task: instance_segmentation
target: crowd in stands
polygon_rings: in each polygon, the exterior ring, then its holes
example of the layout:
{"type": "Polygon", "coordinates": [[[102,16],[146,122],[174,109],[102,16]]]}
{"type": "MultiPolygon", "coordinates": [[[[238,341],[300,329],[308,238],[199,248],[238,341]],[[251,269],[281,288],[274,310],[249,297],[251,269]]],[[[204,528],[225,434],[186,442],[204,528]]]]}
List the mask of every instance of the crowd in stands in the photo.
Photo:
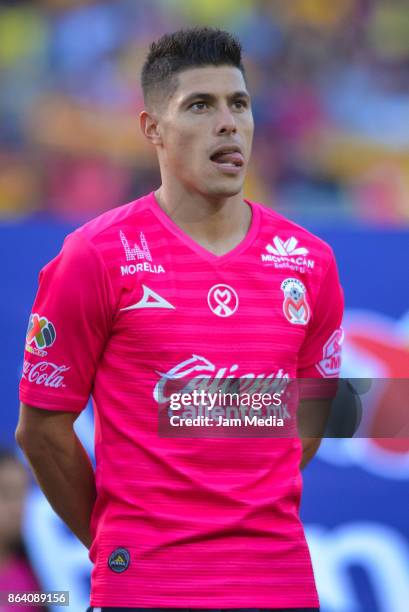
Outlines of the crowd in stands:
{"type": "Polygon", "coordinates": [[[68,219],[84,219],[136,198],[160,184],[154,152],[144,141],[138,126],[138,111],[143,107],[139,80],[140,70],[150,42],[166,32],[193,25],[209,25],[224,28],[238,35],[242,41],[256,124],[253,157],[246,184],[246,194],[298,219],[313,216],[330,223],[340,222],[398,226],[409,222],[409,12],[406,0],[233,0],[45,0],[0,0],[0,220],[47,212],[68,219]]]}
{"type": "Polygon", "coordinates": [[[47,612],[46,608],[38,604],[23,603],[17,603],[12,599],[12,595],[17,594],[23,597],[29,593],[39,593],[42,589],[31,565],[23,539],[23,527],[26,498],[31,480],[26,468],[15,454],[7,448],[0,447],[0,612],[42,612],[47,612]]]}

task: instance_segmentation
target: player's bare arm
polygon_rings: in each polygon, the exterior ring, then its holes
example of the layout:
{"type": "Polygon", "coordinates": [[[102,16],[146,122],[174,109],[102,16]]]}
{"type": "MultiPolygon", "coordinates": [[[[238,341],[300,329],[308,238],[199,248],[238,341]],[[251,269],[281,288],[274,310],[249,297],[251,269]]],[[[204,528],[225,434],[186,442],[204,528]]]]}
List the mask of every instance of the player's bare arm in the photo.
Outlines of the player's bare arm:
{"type": "Polygon", "coordinates": [[[90,459],[75,432],[73,426],[78,413],[44,410],[21,403],[19,420],[16,432],[16,439],[27,459],[38,483],[54,510],[88,549],[91,544],[90,519],[96,496],[94,472],[90,459]]]}
{"type": "Polygon", "coordinates": [[[317,452],[321,443],[322,438],[304,438],[302,441],[302,459],[300,463],[300,469],[303,470],[313,458],[317,452]]]}
{"type": "Polygon", "coordinates": [[[318,450],[325,432],[329,417],[331,408],[332,400],[328,399],[317,399],[315,400],[302,400],[299,405],[298,412],[298,428],[302,443],[302,458],[300,464],[300,469],[304,469],[316,454],[318,450]]]}

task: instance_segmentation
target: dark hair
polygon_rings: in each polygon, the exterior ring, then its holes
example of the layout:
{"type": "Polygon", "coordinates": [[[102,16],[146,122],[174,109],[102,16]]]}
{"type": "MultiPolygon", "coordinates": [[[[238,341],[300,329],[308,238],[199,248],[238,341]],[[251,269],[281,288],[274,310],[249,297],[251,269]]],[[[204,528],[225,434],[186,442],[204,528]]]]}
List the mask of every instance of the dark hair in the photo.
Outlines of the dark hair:
{"type": "Polygon", "coordinates": [[[163,36],[157,41],[152,43],[148,54],[142,69],[141,80],[145,103],[149,104],[155,96],[162,97],[166,94],[170,98],[177,88],[177,81],[174,76],[184,70],[191,68],[212,65],[217,66],[230,65],[239,69],[245,78],[245,72],[241,57],[242,53],[241,44],[234,36],[227,32],[219,29],[206,27],[197,27],[177,31],[163,36]]]}

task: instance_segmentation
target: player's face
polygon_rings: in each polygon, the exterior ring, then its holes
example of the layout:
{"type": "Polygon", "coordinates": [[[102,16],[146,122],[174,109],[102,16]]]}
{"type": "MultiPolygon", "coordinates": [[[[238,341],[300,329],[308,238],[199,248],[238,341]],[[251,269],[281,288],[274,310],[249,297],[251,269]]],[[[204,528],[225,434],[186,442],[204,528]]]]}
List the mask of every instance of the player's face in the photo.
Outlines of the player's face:
{"type": "Polygon", "coordinates": [[[242,188],[251,151],[254,125],[249,96],[242,73],[239,69],[229,66],[209,66],[182,71],[178,76],[178,88],[169,101],[166,108],[159,121],[162,140],[160,158],[162,170],[166,172],[167,180],[180,181],[188,190],[196,191],[208,196],[228,197],[238,194],[242,188]]]}

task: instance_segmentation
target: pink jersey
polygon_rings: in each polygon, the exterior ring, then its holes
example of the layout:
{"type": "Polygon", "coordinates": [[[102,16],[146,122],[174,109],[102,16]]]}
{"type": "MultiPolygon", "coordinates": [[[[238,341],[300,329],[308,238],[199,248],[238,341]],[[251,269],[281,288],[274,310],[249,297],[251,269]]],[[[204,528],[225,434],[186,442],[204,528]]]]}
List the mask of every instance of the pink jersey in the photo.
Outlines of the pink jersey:
{"type": "Polygon", "coordinates": [[[318,601],[311,562],[299,514],[302,481],[299,469],[301,446],[299,439],[228,437],[162,437],[158,432],[158,403],[167,395],[170,383],[194,376],[231,377],[250,382],[286,377],[336,378],[339,372],[343,299],[333,253],[327,244],[299,226],[259,204],[247,201],[252,210],[252,223],[244,240],[224,256],[215,256],[194,242],[163,212],[152,194],[113,210],[82,226],[66,238],[61,253],[40,272],[40,283],[29,324],[20,397],[23,402],[46,409],[81,412],[92,394],[95,413],[95,435],[97,500],[92,519],[93,543],[89,554],[93,563],[91,605],[96,606],[230,608],[315,607],[318,601]]]}

